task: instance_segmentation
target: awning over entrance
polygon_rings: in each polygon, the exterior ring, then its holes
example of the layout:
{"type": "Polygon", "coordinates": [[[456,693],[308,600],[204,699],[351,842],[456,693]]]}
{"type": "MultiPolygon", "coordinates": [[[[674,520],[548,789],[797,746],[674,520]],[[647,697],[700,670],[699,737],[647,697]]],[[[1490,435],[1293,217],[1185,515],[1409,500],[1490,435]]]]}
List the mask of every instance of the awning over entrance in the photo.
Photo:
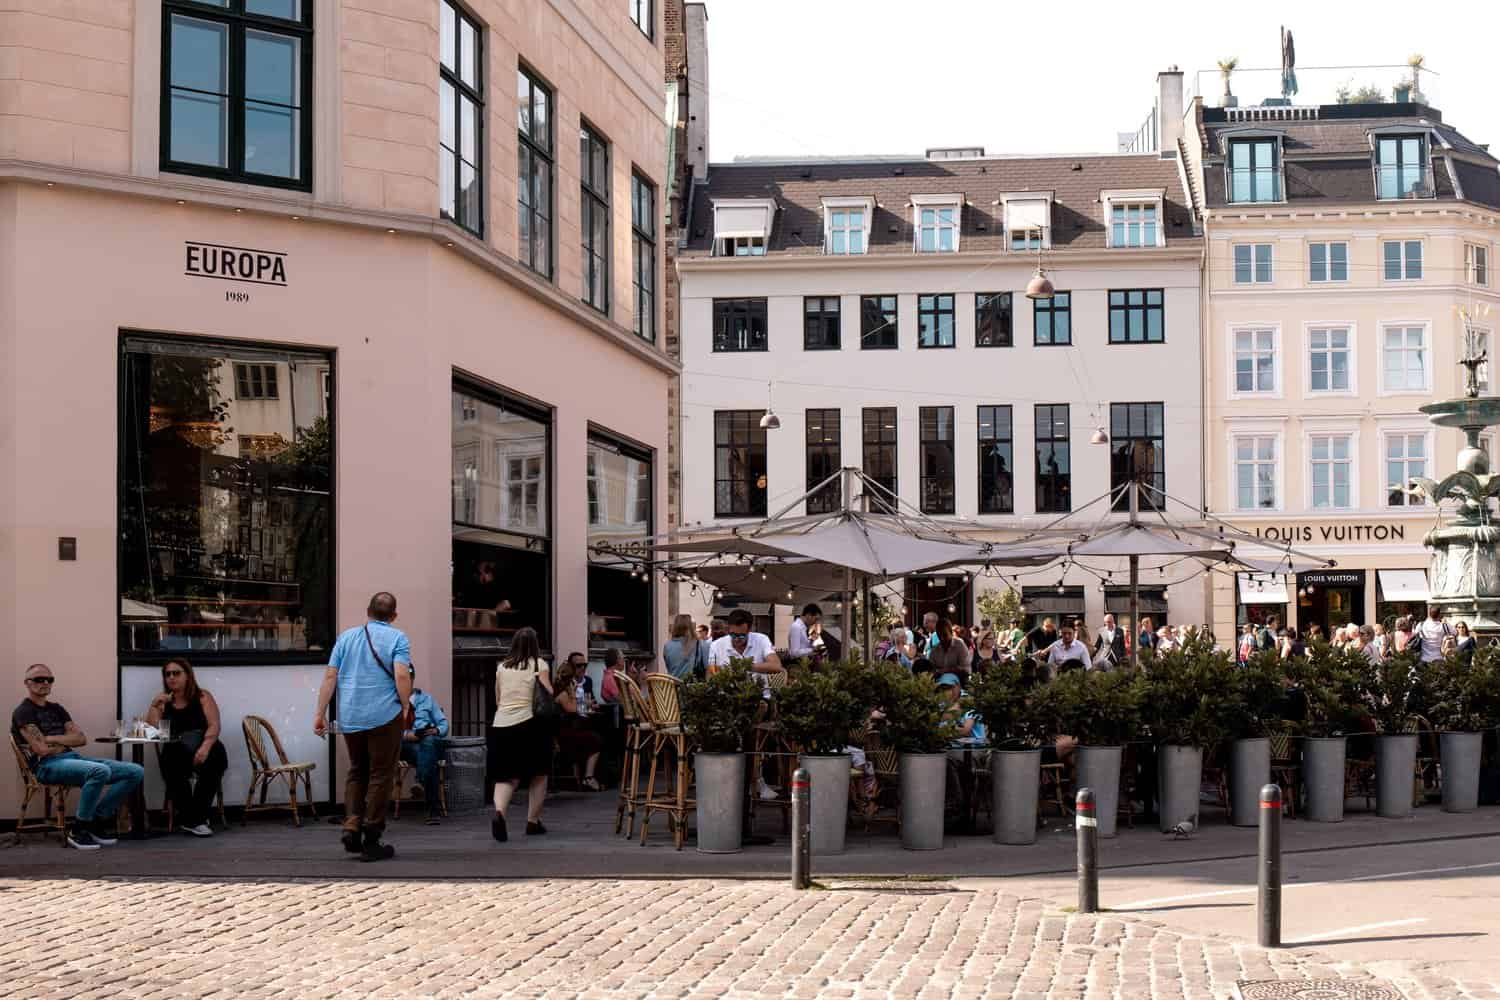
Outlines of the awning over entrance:
{"type": "Polygon", "coordinates": [[[1278,574],[1237,573],[1237,585],[1240,604],[1268,604],[1283,605],[1289,602],[1285,576],[1278,574]]]}
{"type": "Polygon", "coordinates": [[[1047,615],[1060,617],[1082,616],[1085,611],[1085,599],[1082,587],[1066,587],[1061,594],[1056,587],[1023,587],[1022,602],[1023,613],[1030,615],[1047,615]]]}
{"type": "MultiPolygon", "coordinates": [[[[1168,612],[1168,603],[1165,588],[1138,588],[1138,602],[1139,610],[1142,615],[1165,616],[1168,612]]],[[[1130,609],[1130,593],[1128,587],[1107,587],[1105,591],[1105,608],[1107,612],[1119,615],[1128,614],[1130,609]]]]}
{"type": "Polygon", "coordinates": [[[1377,581],[1380,592],[1379,599],[1384,602],[1425,602],[1429,600],[1430,594],[1426,571],[1421,569],[1409,569],[1407,570],[1377,570],[1377,581]]]}

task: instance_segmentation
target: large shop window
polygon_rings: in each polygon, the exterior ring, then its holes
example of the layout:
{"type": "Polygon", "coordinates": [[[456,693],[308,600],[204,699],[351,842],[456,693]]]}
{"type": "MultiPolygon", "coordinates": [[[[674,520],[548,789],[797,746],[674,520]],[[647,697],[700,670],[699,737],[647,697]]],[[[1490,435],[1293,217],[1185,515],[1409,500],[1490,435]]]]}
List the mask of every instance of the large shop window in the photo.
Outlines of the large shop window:
{"type": "Polygon", "coordinates": [[[229,661],[329,649],[333,634],[333,438],[328,390],[333,359],[327,354],[198,341],[158,339],[127,334],[122,340],[118,575],[120,590],[119,649],[134,660],[176,650],[229,661]]]}
{"type": "Polygon", "coordinates": [[[1138,499],[1140,509],[1164,509],[1165,498],[1164,433],[1164,407],[1162,403],[1111,403],[1110,410],[1112,451],[1111,458],[1111,491],[1116,494],[1113,503],[1114,511],[1129,510],[1129,491],[1121,488],[1138,474],[1149,489],[1141,490],[1138,499]]]}
{"type": "Polygon", "coordinates": [[[601,433],[590,433],[587,448],[587,486],[588,494],[587,537],[589,550],[588,589],[589,645],[594,651],[613,647],[636,652],[652,649],[652,585],[650,576],[640,579],[631,571],[639,564],[630,558],[645,556],[653,528],[653,463],[650,451],[601,433]]]}
{"type": "Polygon", "coordinates": [[[767,512],[767,449],[766,428],[759,423],[765,415],[765,410],[735,410],[714,412],[715,472],[715,517],[765,517],[767,512]]]}
{"type": "Polygon", "coordinates": [[[303,190],[311,188],[312,115],[308,106],[308,83],[312,76],[312,0],[165,0],[163,25],[160,163],[163,170],[303,190]]]}
{"type": "Polygon", "coordinates": [[[452,575],[453,647],[456,654],[498,651],[507,647],[518,627],[534,627],[544,648],[551,642],[551,450],[550,417],[543,408],[475,384],[457,382],[452,391],[452,575]]]}

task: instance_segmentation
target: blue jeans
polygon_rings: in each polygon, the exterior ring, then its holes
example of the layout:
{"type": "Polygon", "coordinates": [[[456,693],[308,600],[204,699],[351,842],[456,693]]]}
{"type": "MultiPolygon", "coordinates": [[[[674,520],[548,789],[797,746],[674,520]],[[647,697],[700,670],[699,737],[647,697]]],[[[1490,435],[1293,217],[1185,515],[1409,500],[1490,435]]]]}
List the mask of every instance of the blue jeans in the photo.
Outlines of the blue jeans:
{"type": "Polygon", "coordinates": [[[83,787],[75,814],[79,821],[87,823],[97,818],[113,816],[127,797],[140,785],[144,776],[143,767],[132,763],[84,757],[71,750],[41,760],[34,769],[38,780],[44,783],[83,787]]]}
{"type": "Polygon", "coordinates": [[[417,774],[417,781],[422,785],[428,809],[433,812],[437,811],[439,803],[439,787],[438,762],[444,758],[445,742],[443,738],[436,735],[428,735],[414,742],[402,741],[400,755],[402,760],[415,766],[417,774]]]}

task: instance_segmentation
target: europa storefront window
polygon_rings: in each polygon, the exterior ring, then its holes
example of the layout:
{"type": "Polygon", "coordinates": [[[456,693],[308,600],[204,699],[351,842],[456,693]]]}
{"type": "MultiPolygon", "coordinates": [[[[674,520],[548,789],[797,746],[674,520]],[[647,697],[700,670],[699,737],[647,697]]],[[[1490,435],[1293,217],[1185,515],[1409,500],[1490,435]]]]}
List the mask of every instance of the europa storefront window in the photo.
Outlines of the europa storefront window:
{"type": "Polygon", "coordinates": [[[163,0],[163,19],[160,160],[162,170],[285,188],[310,190],[312,133],[309,94],[312,71],[312,1],[305,0],[163,0]]]}

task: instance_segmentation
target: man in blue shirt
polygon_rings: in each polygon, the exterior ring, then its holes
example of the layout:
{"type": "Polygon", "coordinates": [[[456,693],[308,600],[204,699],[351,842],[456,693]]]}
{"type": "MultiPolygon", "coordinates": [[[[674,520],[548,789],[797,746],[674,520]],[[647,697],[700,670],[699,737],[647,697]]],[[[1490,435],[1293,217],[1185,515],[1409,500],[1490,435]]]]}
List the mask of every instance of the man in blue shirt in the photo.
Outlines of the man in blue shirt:
{"type": "Polygon", "coordinates": [[[345,787],[346,814],[341,841],[348,852],[361,854],[361,861],[380,861],[394,856],[394,848],[381,842],[390,797],[412,695],[411,657],[408,637],[395,627],[397,598],[385,591],[370,598],[367,623],[342,632],[336,642],[320,689],[313,729],[320,738],[327,732],[326,712],[334,690],[338,689],[339,731],[343,733],[350,762],[345,787]]]}
{"type": "MultiPolygon", "coordinates": [[[[411,696],[412,724],[404,733],[400,751],[400,759],[414,766],[426,800],[428,825],[439,824],[440,790],[439,762],[444,758],[445,741],[449,734],[449,723],[437,702],[427,693],[414,687],[411,696]]],[[[414,668],[409,668],[414,678],[414,668]]]]}

